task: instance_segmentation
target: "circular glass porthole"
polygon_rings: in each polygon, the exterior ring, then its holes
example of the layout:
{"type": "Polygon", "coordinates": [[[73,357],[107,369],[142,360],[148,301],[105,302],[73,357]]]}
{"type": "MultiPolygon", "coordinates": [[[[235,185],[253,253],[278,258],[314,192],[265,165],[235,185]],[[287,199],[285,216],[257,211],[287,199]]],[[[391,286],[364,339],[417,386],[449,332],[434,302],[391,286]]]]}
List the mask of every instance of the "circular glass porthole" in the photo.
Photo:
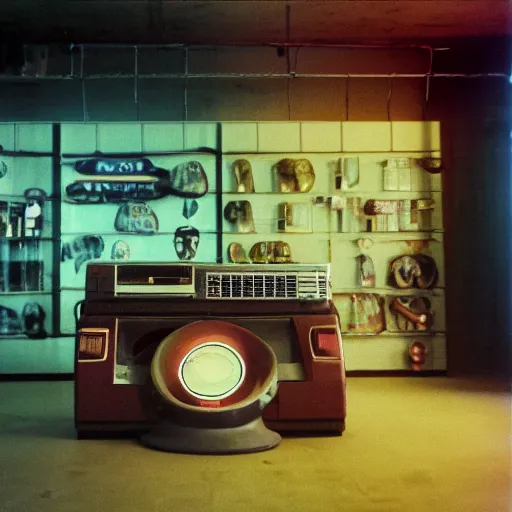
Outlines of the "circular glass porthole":
{"type": "Polygon", "coordinates": [[[245,364],[240,354],[228,345],[216,341],[199,345],[190,350],[181,361],[179,368],[179,378],[184,388],[195,397],[205,400],[217,400],[225,398],[234,393],[241,385],[245,376],[245,364]]]}

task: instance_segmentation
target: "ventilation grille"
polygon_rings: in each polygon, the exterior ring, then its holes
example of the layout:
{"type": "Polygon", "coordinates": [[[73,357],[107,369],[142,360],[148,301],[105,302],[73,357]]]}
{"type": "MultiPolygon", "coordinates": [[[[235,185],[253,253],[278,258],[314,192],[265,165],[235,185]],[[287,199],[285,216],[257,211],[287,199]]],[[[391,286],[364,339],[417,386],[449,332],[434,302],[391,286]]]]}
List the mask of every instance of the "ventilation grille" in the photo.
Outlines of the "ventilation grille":
{"type": "Polygon", "coordinates": [[[327,291],[327,277],[325,272],[271,272],[265,273],[261,272],[255,273],[216,272],[206,274],[206,298],[213,299],[239,299],[292,300],[303,299],[315,300],[328,298],[327,291]]]}

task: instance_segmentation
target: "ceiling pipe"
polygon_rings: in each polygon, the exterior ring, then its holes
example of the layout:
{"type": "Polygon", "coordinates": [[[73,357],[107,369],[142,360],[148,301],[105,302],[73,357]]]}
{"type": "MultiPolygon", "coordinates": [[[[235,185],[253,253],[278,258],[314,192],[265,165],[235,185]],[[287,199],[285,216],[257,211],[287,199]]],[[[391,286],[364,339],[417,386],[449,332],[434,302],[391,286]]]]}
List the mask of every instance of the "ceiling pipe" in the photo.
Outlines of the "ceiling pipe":
{"type": "Polygon", "coordinates": [[[194,48],[200,48],[204,49],[211,48],[234,47],[253,47],[298,48],[329,48],[352,49],[380,49],[385,50],[418,49],[432,51],[445,51],[451,49],[447,47],[435,47],[428,45],[409,44],[395,45],[371,44],[323,43],[289,42],[223,42],[218,44],[206,43],[186,43],[164,44],[145,44],[95,43],[70,43],[70,49],[72,50],[76,47],[93,48],[132,48],[136,46],[140,48],[167,49],[194,48]]]}

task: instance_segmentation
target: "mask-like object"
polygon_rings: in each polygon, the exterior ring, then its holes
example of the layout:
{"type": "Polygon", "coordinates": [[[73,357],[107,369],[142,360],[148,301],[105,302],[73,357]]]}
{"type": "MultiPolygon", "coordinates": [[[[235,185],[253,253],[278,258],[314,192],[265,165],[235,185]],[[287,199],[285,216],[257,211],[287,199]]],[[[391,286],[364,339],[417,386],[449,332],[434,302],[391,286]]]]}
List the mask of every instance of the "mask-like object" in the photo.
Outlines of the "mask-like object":
{"type": "Polygon", "coordinates": [[[4,306],[0,305],[0,335],[16,335],[22,333],[22,326],[18,315],[14,309],[8,308],[4,306]]]}
{"type": "Polygon", "coordinates": [[[130,257],[130,249],[127,243],[122,240],[118,240],[113,244],[111,254],[111,258],[114,260],[128,261],[130,257]]]}
{"type": "Polygon", "coordinates": [[[30,302],[25,304],[22,314],[23,325],[26,334],[29,338],[38,339],[43,339],[47,337],[47,333],[44,327],[44,323],[46,315],[42,307],[37,302],[30,302]]]}
{"type": "Polygon", "coordinates": [[[279,161],[274,167],[277,172],[278,186],[278,190],[285,193],[296,192],[309,192],[313,187],[315,180],[315,173],[312,165],[310,161],[306,159],[291,159],[287,158],[279,161]]]}
{"type": "Polygon", "coordinates": [[[75,259],[75,271],[78,272],[84,262],[101,258],[104,248],[104,242],[102,237],[97,235],[85,235],[87,236],[76,237],[72,243],[64,243],[62,247],[61,256],[61,261],[63,262],[69,259],[75,259]]]}
{"type": "Polygon", "coordinates": [[[171,194],[177,196],[187,198],[200,198],[208,192],[208,183],[206,174],[201,163],[197,161],[189,161],[175,167],[170,173],[169,182],[172,190],[171,194]]]}
{"type": "Polygon", "coordinates": [[[237,184],[237,192],[242,193],[254,193],[254,184],[251,165],[249,161],[245,159],[239,159],[233,162],[232,167],[235,177],[237,184]]]}
{"type": "Polygon", "coordinates": [[[120,206],[115,219],[114,226],[118,232],[133,233],[144,235],[152,235],[158,231],[159,225],[158,219],[152,208],[145,203],[142,202],[138,203],[128,203],[120,206]]]}
{"type": "Polygon", "coordinates": [[[252,210],[252,207],[249,201],[229,201],[224,208],[224,216],[227,221],[236,226],[236,231],[240,233],[248,233],[255,232],[254,222],[252,210]]]}
{"type": "Polygon", "coordinates": [[[196,254],[200,237],[199,232],[196,228],[188,226],[176,228],[174,239],[174,245],[177,255],[180,260],[192,260],[196,254]]]}
{"type": "Polygon", "coordinates": [[[253,245],[249,253],[250,260],[254,263],[291,263],[291,250],[288,243],[279,241],[266,241],[262,242],[259,242],[253,245]]]}

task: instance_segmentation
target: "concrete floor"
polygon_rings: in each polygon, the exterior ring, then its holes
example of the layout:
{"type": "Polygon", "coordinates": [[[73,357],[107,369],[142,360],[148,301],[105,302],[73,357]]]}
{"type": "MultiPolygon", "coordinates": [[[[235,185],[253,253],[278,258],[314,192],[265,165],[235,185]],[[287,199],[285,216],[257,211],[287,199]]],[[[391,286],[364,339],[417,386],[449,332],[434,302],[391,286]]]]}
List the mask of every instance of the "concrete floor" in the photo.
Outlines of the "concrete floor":
{"type": "Polygon", "coordinates": [[[282,511],[391,512],[397,511],[468,512],[507,512],[511,511],[511,401],[506,386],[482,381],[465,381],[440,378],[348,378],[349,408],[346,433],[340,438],[285,438],[277,449],[257,454],[229,456],[195,456],[163,453],[149,450],[131,440],[74,440],[72,382],[0,383],[0,512],[151,511],[180,512],[282,511]]]}

